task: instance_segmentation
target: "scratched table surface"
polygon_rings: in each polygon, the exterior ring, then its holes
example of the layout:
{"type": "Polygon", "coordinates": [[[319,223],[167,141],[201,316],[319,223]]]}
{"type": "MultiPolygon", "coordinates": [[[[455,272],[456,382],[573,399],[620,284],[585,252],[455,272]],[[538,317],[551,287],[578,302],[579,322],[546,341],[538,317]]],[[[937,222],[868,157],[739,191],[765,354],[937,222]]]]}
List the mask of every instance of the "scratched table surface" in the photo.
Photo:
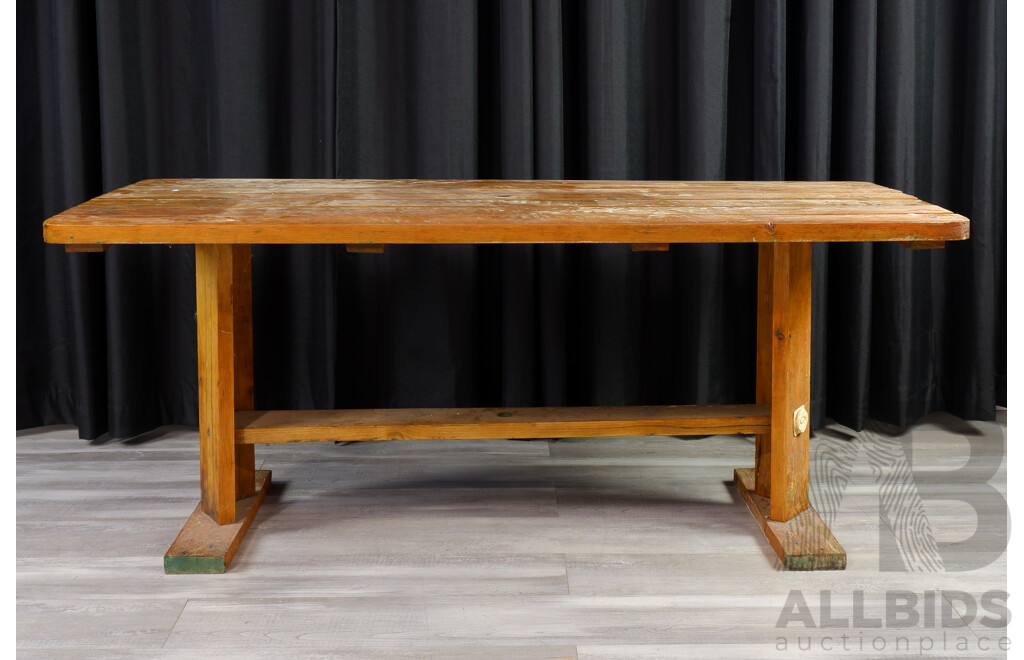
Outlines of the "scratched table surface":
{"type": "Polygon", "coordinates": [[[44,234],[47,242],[74,245],[213,243],[454,244],[461,243],[655,243],[869,241],[947,241],[968,237],[968,219],[894,189],[866,182],[761,182],[436,180],[148,179],[104,194],[45,221],[44,234]]]}

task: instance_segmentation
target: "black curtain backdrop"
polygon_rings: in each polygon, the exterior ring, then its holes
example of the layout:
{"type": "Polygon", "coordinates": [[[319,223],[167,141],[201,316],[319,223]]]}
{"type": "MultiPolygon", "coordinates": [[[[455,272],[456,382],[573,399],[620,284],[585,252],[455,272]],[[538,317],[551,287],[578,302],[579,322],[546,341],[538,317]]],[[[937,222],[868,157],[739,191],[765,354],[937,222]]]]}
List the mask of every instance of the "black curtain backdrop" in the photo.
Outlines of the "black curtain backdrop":
{"type": "MultiPolygon", "coordinates": [[[[903,190],[972,218],[971,240],[936,251],[910,251],[889,243],[815,246],[812,406],[816,426],[827,416],[859,429],[869,417],[905,426],[929,411],[944,410],[966,418],[989,419],[1006,396],[1006,3],[989,1],[545,0],[378,2],[24,0],[17,10],[17,425],[76,424],[83,438],[132,436],[164,424],[197,424],[193,248],[116,247],[102,254],[72,254],[42,242],[41,221],[88,198],[147,177],[272,177],[868,180],[903,190]]],[[[633,253],[625,246],[392,246],[382,255],[350,254],[336,246],[258,246],[254,252],[256,405],[261,408],[744,403],[754,399],[755,246],[681,244],[667,253],[633,253]]]]}

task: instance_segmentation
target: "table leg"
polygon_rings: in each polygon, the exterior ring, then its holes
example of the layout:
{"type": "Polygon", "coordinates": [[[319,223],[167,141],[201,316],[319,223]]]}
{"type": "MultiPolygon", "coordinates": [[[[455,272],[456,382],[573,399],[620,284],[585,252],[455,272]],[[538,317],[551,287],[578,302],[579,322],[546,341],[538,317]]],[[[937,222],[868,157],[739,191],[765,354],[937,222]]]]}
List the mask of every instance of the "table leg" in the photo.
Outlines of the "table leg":
{"type": "Polygon", "coordinates": [[[235,522],[236,478],[234,430],[235,381],[234,335],[234,303],[232,297],[234,274],[232,245],[196,245],[197,330],[200,443],[201,504],[204,512],[220,525],[235,522]]]}
{"type": "Polygon", "coordinates": [[[235,445],[235,410],[252,410],[253,401],[250,245],[198,244],[195,249],[196,265],[200,464],[201,502],[165,556],[165,571],[171,573],[200,573],[223,572],[231,561],[269,486],[269,473],[255,471],[253,447],[235,445]]]}
{"type": "MultiPolygon", "coordinates": [[[[232,246],[232,292],[234,355],[234,411],[250,411],[254,409],[253,345],[252,324],[251,265],[251,246],[246,244],[232,246]]],[[[254,446],[234,444],[236,500],[255,494],[255,467],[254,446]]],[[[232,442],[234,442],[234,418],[232,414],[232,442]]]]}
{"type": "Polygon", "coordinates": [[[736,470],[735,482],[777,555],[789,569],[845,569],[846,554],[808,501],[811,302],[811,243],[776,243],[759,245],[757,333],[757,366],[756,403],[771,405],[771,431],[756,436],[755,468],[736,470]]]}
{"type": "MultiPolygon", "coordinates": [[[[772,340],[773,310],[773,268],[775,249],[775,244],[762,243],[758,245],[758,284],[756,334],[756,404],[772,404],[772,386],[773,344],[772,340]]],[[[771,433],[763,433],[755,436],[755,489],[757,494],[764,497],[770,497],[771,471],[770,451],[771,447],[771,433]]]]}

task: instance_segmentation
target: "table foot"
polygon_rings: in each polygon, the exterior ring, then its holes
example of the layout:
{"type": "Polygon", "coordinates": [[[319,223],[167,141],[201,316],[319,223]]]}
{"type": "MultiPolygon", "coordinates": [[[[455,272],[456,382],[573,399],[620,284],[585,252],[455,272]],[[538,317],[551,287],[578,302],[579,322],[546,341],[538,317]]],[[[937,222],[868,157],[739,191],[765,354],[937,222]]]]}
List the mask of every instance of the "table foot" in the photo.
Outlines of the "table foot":
{"type": "Polygon", "coordinates": [[[197,506],[164,557],[164,568],[166,574],[205,574],[225,572],[233,559],[269,488],[272,473],[268,470],[256,471],[256,494],[236,502],[237,519],[234,523],[219,525],[197,506]]]}
{"type": "Polygon", "coordinates": [[[785,523],[769,519],[770,505],[768,499],[756,493],[754,487],[755,477],[753,468],[734,469],[734,482],[769,543],[786,568],[792,570],[842,570],[846,568],[846,553],[816,511],[810,506],[785,523]]]}

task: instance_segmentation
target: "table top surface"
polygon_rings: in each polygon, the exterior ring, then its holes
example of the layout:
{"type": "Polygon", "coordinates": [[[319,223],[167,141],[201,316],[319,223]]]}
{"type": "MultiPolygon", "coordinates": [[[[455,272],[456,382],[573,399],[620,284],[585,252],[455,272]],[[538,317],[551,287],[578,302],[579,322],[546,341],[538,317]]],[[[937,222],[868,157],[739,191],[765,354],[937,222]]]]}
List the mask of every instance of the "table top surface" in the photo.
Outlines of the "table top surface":
{"type": "Polygon", "coordinates": [[[120,244],[268,243],[315,244],[656,243],[886,241],[941,241],[966,239],[970,232],[967,218],[890,188],[865,182],[449,180],[158,179],[142,181],[107,193],[57,215],[44,222],[45,241],[73,245],[120,244]]]}

